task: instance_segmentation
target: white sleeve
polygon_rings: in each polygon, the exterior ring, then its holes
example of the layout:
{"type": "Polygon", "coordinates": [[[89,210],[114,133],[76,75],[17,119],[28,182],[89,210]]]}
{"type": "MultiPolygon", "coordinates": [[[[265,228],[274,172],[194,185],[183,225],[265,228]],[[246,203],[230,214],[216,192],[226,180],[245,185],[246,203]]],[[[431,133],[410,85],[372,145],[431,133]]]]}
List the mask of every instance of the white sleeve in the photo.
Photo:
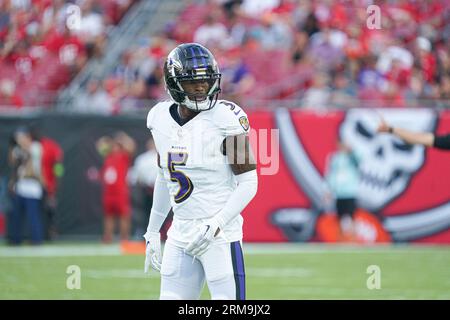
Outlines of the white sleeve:
{"type": "Polygon", "coordinates": [[[236,180],[238,184],[230,196],[223,208],[215,217],[217,220],[221,230],[225,226],[237,216],[238,216],[253,198],[256,195],[258,184],[257,170],[253,170],[235,176],[236,180]]]}
{"type": "Polygon", "coordinates": [[[147,116],[147,120],[146,125],[148,129],[152,130],[153,128],[153,124],[155,116],[156,110],[156,106],[155,106],[151,108],[147,116]]]}
{"type": "Polygon", "coordinates": [[[221,132],[224,137],[240,135],[249,132],[250,127],[247,115],[242,108],[235,104],[231,102],[221,100],[214,108],[214,122],[221,132]]]}
{"type": "Polygon", "coordinates": [[[161,169],[159,169],[154,188],[153,197],[153,203],[149,219],[149,221],[146,233],[144,234],[144,238],[149,242],[149,236],[151,232],[159,232],[170,210],[171,206],[170,201],[170,197],[166,182],[161,169]]]}

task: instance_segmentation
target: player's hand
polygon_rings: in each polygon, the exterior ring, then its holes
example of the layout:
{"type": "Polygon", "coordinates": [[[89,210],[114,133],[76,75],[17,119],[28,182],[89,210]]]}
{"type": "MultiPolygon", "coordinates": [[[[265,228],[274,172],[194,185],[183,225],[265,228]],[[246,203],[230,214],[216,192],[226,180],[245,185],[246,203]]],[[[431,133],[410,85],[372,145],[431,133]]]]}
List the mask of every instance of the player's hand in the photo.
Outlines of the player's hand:
{"type": "Polygon", "coordinates": [[[390,127],[389,126],[381,115],[380,116],[380,122],[378,126],[377,131],[379,133],[385,133],[389,132],[390,127]]]}
{"type": "Polygon", "coordinates": [[[214,238],[220,231],[219,225],[216,219],[212,218],[204,222],[200,227],[199,232],[193,241],[189,243],[186,249],[187,253],[193,256],[200,256],[206,252],[214,238]]]}
{"type": "Polygon", "coordinates": [[[161,251],[160,232],[148,232],[148,238],[146,248],[146,254],[144,270],[145,273],[148,273],[149,266],[150,266],[157,271],[160,271],[161,267],[161,251]]]}

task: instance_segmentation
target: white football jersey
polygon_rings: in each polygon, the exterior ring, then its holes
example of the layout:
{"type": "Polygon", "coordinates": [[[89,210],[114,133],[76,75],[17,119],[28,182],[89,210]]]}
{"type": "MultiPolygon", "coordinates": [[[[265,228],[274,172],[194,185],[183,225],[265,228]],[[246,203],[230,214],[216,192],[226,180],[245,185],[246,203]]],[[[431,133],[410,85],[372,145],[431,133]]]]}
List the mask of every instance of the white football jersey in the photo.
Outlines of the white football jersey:
{"type": "MultiPolygon", "coordinates": [[[[147,119],[147,126],[151,131],[160,158],[160,162],[169,191],[174,218],[168,233],[168,238],[182,246],[191,241],[197,232],[197,228],[204,219],[211,218],[223,209],[228,199],[236,186],[236,182],[226,156],[222,152],[221,147],[225,137],[246,134],[250,129],[247,116],[243,110],[234,103],[224,100],[218,100],[214,108],[201,112],[186,123],[180,126],[170,113],[170,107],[174,104],[171,100],[158,103],[149,111],[147,119]]],[[[243,216],[239,215],[219,233],[217,241],[237,241],[242,239],[243,216]]]]}

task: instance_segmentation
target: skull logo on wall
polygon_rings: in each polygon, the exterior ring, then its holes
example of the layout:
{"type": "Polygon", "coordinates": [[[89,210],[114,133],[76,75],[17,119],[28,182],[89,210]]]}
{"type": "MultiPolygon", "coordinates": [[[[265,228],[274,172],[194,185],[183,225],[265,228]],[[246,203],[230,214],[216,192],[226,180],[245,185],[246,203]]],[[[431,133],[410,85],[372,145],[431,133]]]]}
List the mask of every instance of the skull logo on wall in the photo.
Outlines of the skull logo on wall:
{"type": "MultiPolygon", "coordinates": [[[[358,202],[364,208],[375,213],[381,209],[402,193],[406,189],[411,178],[423,166],[425,155],[425,150],[423,146],[407,144],[399,138],[389,134],[376,134],[378,116],[371,111],[355,109],[347,112],[346,117],[340,128],[340,135],[343,140],[352,147],[355,152],[359,153],[362,159],[359,166],[360,176],[358,202]]],[[[429,110],[421,109],[408,112],[404,110],[384,110],[382,114],[386,121],[392,125],[406,128],[417,131],[430,131],[434,130],[436,115],[429,110]]]]}

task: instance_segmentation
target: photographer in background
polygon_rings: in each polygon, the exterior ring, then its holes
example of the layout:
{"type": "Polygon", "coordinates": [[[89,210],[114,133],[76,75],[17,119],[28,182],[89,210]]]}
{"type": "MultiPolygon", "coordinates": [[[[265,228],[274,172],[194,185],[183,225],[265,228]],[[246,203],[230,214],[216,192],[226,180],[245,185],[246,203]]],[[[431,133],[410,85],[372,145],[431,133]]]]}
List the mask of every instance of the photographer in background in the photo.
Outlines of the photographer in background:
{"type": "Polygon", "coordinates": [[[8,157],[9,163],[13,170],[12,178],[10,182],[10,190],[12,194],[14,208],[11,214],[11,220],[9,234],[11,244],[18,245],[22,242],[23,218],[25,215],[31,228],[31,240],[32,244],[40,244],[43,240],[43,235],[42,214],[41,209],[44,190],[43,190],[41,170],[42,152],[42,147],[40,143],[33,140],[29,128],[21,127],[15,131],[14,138],[15,144],[11,143],[8,157]]]}

